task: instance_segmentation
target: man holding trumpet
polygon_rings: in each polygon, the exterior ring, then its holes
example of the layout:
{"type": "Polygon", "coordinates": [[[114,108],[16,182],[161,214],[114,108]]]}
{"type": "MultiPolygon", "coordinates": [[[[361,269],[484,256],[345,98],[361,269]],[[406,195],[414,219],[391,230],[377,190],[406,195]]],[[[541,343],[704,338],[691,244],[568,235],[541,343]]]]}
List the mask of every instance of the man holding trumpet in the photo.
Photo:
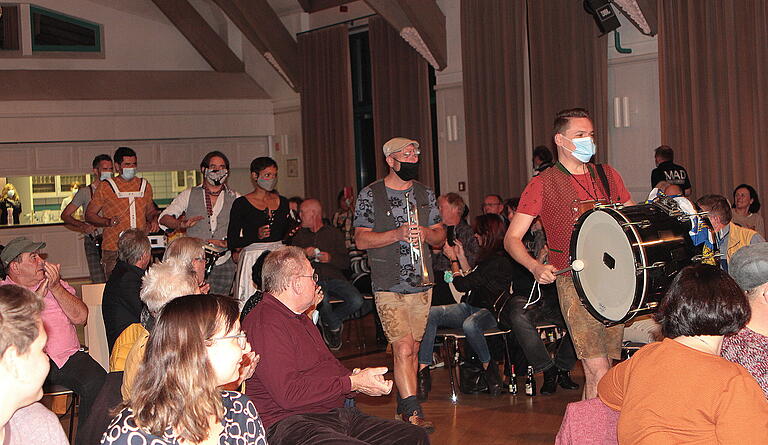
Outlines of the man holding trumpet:
{"type": "Polygon", "coordinates": [[[419,162],[419,142],[397,136],[385,143],[383,149],[390,173],[382,180],[377,181],[362,189],[358,196],[354,224],[357,247],[368,251],[376,306],[388,341],[393,345],[394,359],[394,378],[399,395],[397,412],[404,421],[424,428],[429,432],[435,430],[432,422],[425,420],[422,409],[416,398],[416,375],[418,367],[418,350],[426,325],[431,302],[432,284],[432,262],[429,246],[443,246],[447,234],[440,217],[434,192],[415,180],[418,174],[419,162]]]}

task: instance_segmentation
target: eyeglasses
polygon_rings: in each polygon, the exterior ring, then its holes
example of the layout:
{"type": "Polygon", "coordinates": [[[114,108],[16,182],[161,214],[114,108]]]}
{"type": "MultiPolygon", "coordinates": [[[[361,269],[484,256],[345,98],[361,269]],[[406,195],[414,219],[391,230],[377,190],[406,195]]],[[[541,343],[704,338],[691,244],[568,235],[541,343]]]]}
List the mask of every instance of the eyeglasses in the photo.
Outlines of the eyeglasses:
{"type": "Polygon", "coordinates": [[[241,330],[240,333],[235,335],[218,337],[211,338],[206,341],[210,343],[208,346],[211,346],[215,341],[229,339],[237,339],[238,346],[242,349],[245,349],[247,344],[247,338],[246,334],[241,330]]]}
{"type": "Polygon", "coordinates": [[[419,156],[421,152],[417,149],[410,151],[402,151],[395,153],[397,154],[402,158],[409,158],[415,156],[419,156]]]}
{"type": "Polygon", "coordinates": [[[319,279],[319,277],[317,273],[313,273],[312,275],[301,275],[298,277],[307,277],[312,278],[315,283],[317,283],[319,279]]]}

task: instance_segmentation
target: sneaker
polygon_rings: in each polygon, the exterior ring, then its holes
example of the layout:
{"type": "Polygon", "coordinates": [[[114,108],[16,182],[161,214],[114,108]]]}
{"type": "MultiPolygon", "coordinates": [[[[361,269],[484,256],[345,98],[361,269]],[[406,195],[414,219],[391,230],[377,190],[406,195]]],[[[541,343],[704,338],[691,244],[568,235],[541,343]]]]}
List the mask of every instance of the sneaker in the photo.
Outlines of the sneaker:
{"type": "Polygon", "coordinates": [[[441,354],[437,352],[433,352],[433,360],[431,365],[428,366],[430,370],[443,367],[445,366],[445,363],[443,359],[441,354]]]}
{"type": "Polygon", "coordinates": [[[343,326],[338,329],[334,330],[329,329],[327,326],[323,326],[322,330],[323,338],[329,349],[333,351],[337,351],[341,349],[342,343],[342,339],[341,335],[343,326]]]}
{"type": "Polygon", "coordinates": [[[428,434],[434,433],[435,429],[433,422],[427,420],[422,417],[417,411],[414,411],[410,414],[405,413],[401,414],[401,420],[405,422],[425,429],[428,434]]]}

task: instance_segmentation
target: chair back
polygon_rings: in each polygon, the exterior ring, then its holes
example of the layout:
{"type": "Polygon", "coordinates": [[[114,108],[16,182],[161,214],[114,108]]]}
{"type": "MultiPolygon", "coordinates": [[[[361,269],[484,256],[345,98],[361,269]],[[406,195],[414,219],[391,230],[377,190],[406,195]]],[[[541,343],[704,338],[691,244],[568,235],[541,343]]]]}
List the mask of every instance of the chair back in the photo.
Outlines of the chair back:
{"type": "Polygon", "coordinates": [[[88,308],[88,314],[87,323],[85,326],[85,343],[88,347],[90,356],[95,360],[107,371],[109,370],[109,359],[110,353],[106,337],[106,333],[102,313],[102,298],[105,286],[105,283],[89,284],[82,286],[82,294],[83,300],[88,308]]]}

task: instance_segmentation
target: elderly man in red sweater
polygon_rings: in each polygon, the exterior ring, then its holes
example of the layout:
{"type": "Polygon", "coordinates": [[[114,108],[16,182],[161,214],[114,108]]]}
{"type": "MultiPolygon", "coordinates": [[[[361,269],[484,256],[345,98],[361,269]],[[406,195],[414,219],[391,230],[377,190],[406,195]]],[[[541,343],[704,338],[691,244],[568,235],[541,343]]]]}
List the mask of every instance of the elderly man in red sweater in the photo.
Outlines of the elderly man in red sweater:
{"type": "Polygon", "coordinates": [[[364,414],[354,408],[354,396],[356,392],[372,396],[379,396],[390,393],[393,383],[383,378],[388,369],[383,367],[349,371],[333,355],[325,344],[313,322],[306,313],[322,299],[322,293],[317,283],[317,276],[302,250],[296,247],[285,247],[269,254],[264,263],[262,273],[264,298],[243,320],[243,328],[254,351],[262,358],[252,378],[246,380],[246,393],[255,404],[265,426],[270,444],[298,445],[319,443],[336,444],[391,444],[396,443],[429,444],[426,430],[403,422],[382,419],[364,414]]]}

